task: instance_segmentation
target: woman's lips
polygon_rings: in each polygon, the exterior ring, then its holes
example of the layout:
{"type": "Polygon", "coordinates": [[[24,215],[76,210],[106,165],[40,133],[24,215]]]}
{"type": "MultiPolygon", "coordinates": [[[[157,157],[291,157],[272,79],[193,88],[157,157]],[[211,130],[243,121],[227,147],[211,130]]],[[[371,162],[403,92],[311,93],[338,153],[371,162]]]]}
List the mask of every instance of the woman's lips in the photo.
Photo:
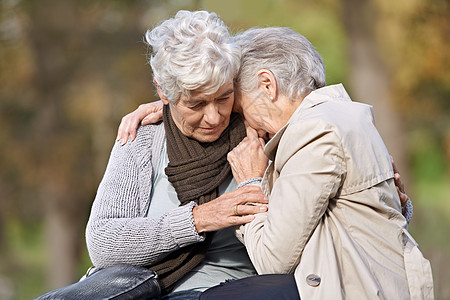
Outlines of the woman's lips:
{"type": "Polygon", "coordinates": [[[214,132],[214,131],[218,130],[219,126],[210,128],[204,127],[200,127],[200,129],[206,131],[210,132],[214,132]]]}

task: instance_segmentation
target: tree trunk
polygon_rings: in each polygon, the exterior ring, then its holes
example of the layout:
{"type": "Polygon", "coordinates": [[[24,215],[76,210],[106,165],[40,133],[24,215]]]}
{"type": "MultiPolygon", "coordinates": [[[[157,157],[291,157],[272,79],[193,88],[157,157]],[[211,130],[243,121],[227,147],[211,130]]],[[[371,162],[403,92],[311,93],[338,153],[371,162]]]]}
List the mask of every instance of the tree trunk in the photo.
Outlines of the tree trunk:
{"type": "Polygon", "coordinates": [[[67,205],[67,202],[77,200],[64,192],[64,187],[58,186],[49,183],[43,189],[44,197],[52,198],[45,201],[45,238],[49,262],[47,272],[48,287],[53,289],[68,285],[76,281],[81,277],[78,273],[79,268],[78,263],[79,262],[80,250],[84,244],[80,221],[84,221],[79,209],[72,209],[75,205],[67,205]]]}
{"type": "Polygon", "coordinates": [[[373,6],[373,2],[369,0],[342,0],[342,18],[347,32],[348,40],[348,49],[350,65],[350,78],[349,92],[353,100],[370,104],[374,107],[375,115],[376,125],[390,153],[394,158],[395,162],[401,173],[402,179],[405,183],[409,181],[406,149],[404,132],[402,119],[395,107],[390,94],[390,74],[381,56],[375,34],[375,29],[377,17],[377,11],[373,6]]]}
{"type": "Polygon", "coordinates": [[[46,240],[48,262],[47,278],[49,288],[56,288],[75,282],[80,250],[83,240],[83,235],[80,231],[79,221],[84,219],[81,209],[85,207],[81,203],[77,204],[76,187],[71,186],[71,179],[75,171],[68,167],[72,149],[66,145],[71,141],[67,137],[70,133],[64,114],[64,104],[66,100],[64,89],[71,79],[77,61],[72,58],[69,45],[73,41],[76,30],[72,30],[68,27],[78,23],[70,18],[76,18],[74,3],[69,1],[46,0],[30,7],[31,16],[27,34],[34,57],[34,61],[37,72],[34,79],[34,98],[37,108],[34,127],[34,136],[35,142],[32,148],[39,171],[37,175],[40,181],[40,191],[37,198],[44,208],[46,240]]]}

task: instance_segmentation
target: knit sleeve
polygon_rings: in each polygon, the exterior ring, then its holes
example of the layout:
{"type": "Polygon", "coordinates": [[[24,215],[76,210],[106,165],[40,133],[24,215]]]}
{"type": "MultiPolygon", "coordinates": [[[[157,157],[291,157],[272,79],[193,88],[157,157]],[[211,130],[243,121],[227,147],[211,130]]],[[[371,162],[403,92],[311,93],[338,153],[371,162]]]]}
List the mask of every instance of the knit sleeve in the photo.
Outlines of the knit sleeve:
{"type": "Polygon", "coordinates": [[[405,218],[408,224],[409,224],[411,219],[412,219],[413,213],[413,206],[411,201],[408,197],[408,199],[406,203],[403,215],[405,218]]]}
{"type": "Polygon", "coordinates": [[[150,128],[139,130],[135,141],[122,146],[118,142],[114,145],[106,171],[98,189],[92,208],[86,231],[86,239],[89,255],[95,267],[104,267],[120,263],[124,263],[144,266],[154,264],[162,259],[171,252],[183,246],[202,241],[204,238],[198,234],[195,228],[192,213],[193,203],[174,209],[158,217],[146,217],[149,201],[143,198],[150,197],[151,186],[152,182],[151,147],[155,146],[153,142],[155,131],[150,128]]]}

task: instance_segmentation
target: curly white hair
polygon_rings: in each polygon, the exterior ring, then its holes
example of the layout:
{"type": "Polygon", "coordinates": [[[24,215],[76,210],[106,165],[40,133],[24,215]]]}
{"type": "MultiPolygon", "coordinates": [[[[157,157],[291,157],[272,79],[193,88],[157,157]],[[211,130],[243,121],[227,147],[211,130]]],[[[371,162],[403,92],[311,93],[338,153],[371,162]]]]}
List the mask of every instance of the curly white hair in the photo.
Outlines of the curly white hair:
{"type": "Polygon", "coordinates": [[[182,93],[189,96],[192,91],[208,94],[214,94],[222,85],[233,80],[238,71],[240,63],[240,50],[231,37],[228,28],[216,14],[205,11],[197,11],[193,12],[181,10],[172,18],[164,21],[158,26],[146,32],[144,41],[153,49],[148,61],[152,68],[155,81],[167,99],[173,103],[177,101],[182,93]]]}

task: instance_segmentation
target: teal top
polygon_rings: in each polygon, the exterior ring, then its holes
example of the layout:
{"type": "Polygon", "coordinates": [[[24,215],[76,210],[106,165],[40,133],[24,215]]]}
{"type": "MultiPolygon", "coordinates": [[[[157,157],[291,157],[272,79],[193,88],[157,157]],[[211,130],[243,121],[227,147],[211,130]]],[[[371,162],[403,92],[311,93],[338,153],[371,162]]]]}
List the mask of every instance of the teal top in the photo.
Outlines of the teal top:
{"type": "MultiPolygon", "coordinates": [[[[202,291],[208,288],[230,279],[237,279],[257,274],[251,262],[244,245],[235,237],[233,228],[229,227],[215,232],[211,245],[204,260],[198,266],[192,270],[177,283],[173,291],[194,290],[202,291]]],[[[164,170],[167,166],[169,161],[165,143],[164,143],[153,181],[153,188],[151,194],[151,200],[147,216],[154,217],[158,216],[179,206],[180,203],[173,185],[169,182],[164,170]]],[[[219,195],[236,190],[237,185],[231,174],[219,187],[219,195]]]]}

